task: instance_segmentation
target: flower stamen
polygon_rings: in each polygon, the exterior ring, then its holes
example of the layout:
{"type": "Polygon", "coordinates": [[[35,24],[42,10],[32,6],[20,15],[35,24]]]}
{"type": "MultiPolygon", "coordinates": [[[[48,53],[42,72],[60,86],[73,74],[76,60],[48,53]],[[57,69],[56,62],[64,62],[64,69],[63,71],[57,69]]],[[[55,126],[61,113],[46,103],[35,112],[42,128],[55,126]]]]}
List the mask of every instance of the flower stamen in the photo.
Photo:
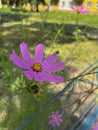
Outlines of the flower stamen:
{"type": "Polygon", "coordinates": [[[55,116],[54,115],[53,120],[57,120],[58,118],[59,117],[55,116]]]}
{"type": "Polygon", "coordinates": [[[43,71],[42,70],[42,65],[40,63],[36,63],[31,66],[31,67],[34,71],[39,72],[43,71]]]}

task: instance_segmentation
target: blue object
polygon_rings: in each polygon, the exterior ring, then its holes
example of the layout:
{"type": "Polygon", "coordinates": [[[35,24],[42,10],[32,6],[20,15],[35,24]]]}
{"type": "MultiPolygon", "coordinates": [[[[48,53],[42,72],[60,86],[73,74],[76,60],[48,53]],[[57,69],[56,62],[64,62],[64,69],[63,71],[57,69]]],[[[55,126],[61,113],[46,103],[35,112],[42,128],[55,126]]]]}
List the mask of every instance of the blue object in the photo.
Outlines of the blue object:
{"type": "Polygon", "coordinates": [[[78,129],[75,130],[90,130],[91,127],[95,121],[98,116],[98,103],[97,103],[90,113],[88,115],[84,120],[80,126],[79,125],[78,129]]]}
{"type": "MultiPolygon", "coordinates": [[[[98,60],[92,64],[88,67],[81,73],[76,77],[79,77],[75,79],[70,81],[66,86],[51,99],[40,107],[38,112],[34,113],[36,114],[31,114],[31,116],[27,119],[14,130],[21,130],[25,127],[32,121],[39,116],[41,112],[42,112],[55,102],[57,99],[61,97],[64,93],[65,92],[71,88],[71,91],[69,92],[73,93],[76,86],[77,86],[76,84],[80,82],[85,82],[83,83],[89,84],[93,86],[98,87],[98,84],[94,83],[93,82],[81,79],[79,76],[83,75],[88,72],[93,68],[97,66],[98,62],[98,60]],[[73,86],[72,88],[72,84],[73,82],[73,86]]],[[[76,123],[74,123],[74,124],[70,130],[90,130],[91,125],[92,126],[98,115],[98,103],[95,102],[95,101],[98,96],[97,94],[88,105],[87,107],[82,113],[78,119],[76,123]]],[[[70,98],[70,95],[67,99],[66,97],[67,102],[70,98]]],[[[98,78],[98,74],[97,72],[96,79],[98,78]]]]}

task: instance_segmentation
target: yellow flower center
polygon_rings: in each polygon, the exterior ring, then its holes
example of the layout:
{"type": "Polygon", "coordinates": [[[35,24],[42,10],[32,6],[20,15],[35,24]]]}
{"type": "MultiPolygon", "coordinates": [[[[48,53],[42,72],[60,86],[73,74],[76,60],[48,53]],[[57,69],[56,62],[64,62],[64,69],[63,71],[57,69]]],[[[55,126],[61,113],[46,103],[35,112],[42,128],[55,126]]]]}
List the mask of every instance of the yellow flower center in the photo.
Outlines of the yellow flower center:
{"type": "Polygon", "coordinates": [[[55,117],[54,115],[53,120],[57,120],[58,119],[56,115],[55,117]]]}
{"type": "Polygon", "coordinates": [[[34,71],[39,72],[43,71],[42,70],[42,65],[40,63],[36,63],[31,66],[31,67],[34,71]]]}

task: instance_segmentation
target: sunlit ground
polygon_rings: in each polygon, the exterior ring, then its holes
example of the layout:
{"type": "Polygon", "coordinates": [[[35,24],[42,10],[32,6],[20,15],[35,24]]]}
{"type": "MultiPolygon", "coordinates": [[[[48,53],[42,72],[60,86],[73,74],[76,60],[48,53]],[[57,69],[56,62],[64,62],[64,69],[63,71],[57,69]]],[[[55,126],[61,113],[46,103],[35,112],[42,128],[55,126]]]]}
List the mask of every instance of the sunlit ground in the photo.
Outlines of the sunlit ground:
{"type": "MultiPolygon", "coordinates": [[[[43,91],[40,96],[39,94],[37,97],[30,93],[26,90],[16,90],[14,84],[15,83],[21,86],[24,86],[23,76],[25,80],[25,75],[21,75],[21,71],[15,66],[13,64],[10,59],[11,51],[13,47],[17,53],[20,54],[19,49],[19,44],[22,42],[26,42],[30,51],[33,57],[35,46],[36,48],[37,43],[43,43],[45,46],[45,57],[50,54],[57,52],[57,54],[60,58],[60,61],[64,61],[66,65],[66,69],[61,73],[67,80],[70,76],[68,73],[68,67],[72,67],[79,70],[76,75],[81,72],[89,65],[98,59],[98,39],[89,38],[84,35],[77,34],[75,35],[67,35],[66,30],[70,32],[74,30],[76,21],[76,14],[74,13],[62,12],[64,13],[56,12],[48,12],[34,13],[13,12],[5,13],[1,12],[0,31],[0,74],[1,72],[0,81],[0,130],[13,130],[16,128],[26,119],[32,114],[38,112],[40,106],[50,99],[54,94],[58,92],[54,88],[56,87],[62,89],[63,84],[58,85],[54,85],[55,87],[51,90],[48,85],[41,84],[40,86],[43,91]]],[[[59,104],[55,103],[50,107],[47,108],[44,113],[42,112],[37,119],[30,123],[24,130],[38,130],[40,125],[40,130],[46,130],[49,119],[48,118],[50,112],[60,108],[59,104]]],[[[98,18],[96,15],[82,14],[80,16],[78,28],[82,31],[93,32],[98,34],[98,18]]],[[[67,122],[68,122],[67,115],[66,117],[67,122]]]]}

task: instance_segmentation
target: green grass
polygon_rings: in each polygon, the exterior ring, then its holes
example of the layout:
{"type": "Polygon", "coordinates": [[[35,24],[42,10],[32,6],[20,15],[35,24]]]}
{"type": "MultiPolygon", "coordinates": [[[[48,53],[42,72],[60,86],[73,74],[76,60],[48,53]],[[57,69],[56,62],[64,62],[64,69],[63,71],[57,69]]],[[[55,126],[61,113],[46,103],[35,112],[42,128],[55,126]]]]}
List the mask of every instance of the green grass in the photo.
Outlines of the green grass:
{"type": "MultiPolygon", "coordinates": [[[[54,91],[55,85],[51,92],[49,86],[41,84],[40,85],[43,91],[42,95],[38,95],[38,97],[34,97],[32,94],[25,90],[18,91],[14,88],[13,84],[22,85],[22,86],[26,85],[24,81],[25,81],[25,75],[23,80],[20,75],[20,70],[16,67],[12,67],[14,66],[9,57],[11,53],[13,47],[17,53],[20,54],[19,45],[22,42],[26,42],[30,51],[33,56],[34,50],[37,43],[44,43],[45,47],[45,56],[46,56],[57,51],[59,52],[58,56],[59,56],[61,61],[65,61],[66,65],[79,69],[79,73],[86,68],[90,64],[97,60],[98,52],[98,38],[96,41],[89,39],[84,36],[79,36],[78,39],[74,36],[71,36],[64,33],[67,29],[71,30],[75,28],[76,18],[77,17],[75,13],[61,12],[43,12],[39,13],[29,12],[21,12],[15,11],[14,13],[9,9],[2,9],[0,27],[0,51],[4,59],[4,64],[0,56],[0,70],[1,74],[0,78],[0,94],[1,98],[0,102],[1,116],[2,116],[0,122],[1,126],[0,130],[3,128],[7,128],[9,130],[13,130],[26,119],[32,114],[36,112],[37,113],[41,106],[47,101],[56,93],[54,91]],[[14,71],[9,68],[14,68],[14,71]],[[10,85],[12,88],[11,90],[10,85]],[[5,14],[6,11],[6,16],[5,14]]],[[[57,102],[46,109],[45,112],[40,112],[39,117],[29,124],[24,130],[47,130],[48,118],[49,114],[53,111],[60,109],[60,107],[57,102]]],[[[90,31],[90,32],[97,31],[98,25],[98,18],[96,15],[82,14],[81,13],[79,21],[79,27],[90,31]]],[[[67,79],[70,78],[66,69],[60,73],[67,79]]]]}
{"type": "Polygon", "coordinates": [[[11,13],[11,8],[2,8],[1,7],[0,12],[4,12],[11,13]]]}

